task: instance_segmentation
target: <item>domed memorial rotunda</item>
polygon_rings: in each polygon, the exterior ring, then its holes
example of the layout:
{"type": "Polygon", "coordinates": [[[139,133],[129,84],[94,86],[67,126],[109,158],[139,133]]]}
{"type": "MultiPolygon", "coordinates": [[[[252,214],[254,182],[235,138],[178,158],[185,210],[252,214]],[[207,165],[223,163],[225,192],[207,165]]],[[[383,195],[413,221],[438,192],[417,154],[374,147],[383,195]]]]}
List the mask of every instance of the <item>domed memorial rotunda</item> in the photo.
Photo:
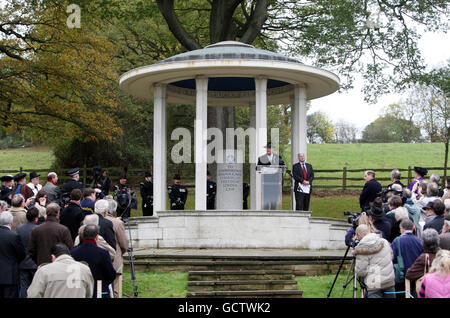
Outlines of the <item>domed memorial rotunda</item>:
{"type": "MultiPolygon", "coordinates": [[[[306,125],[306,101],[335,93],[339,88],[339,78],[331,72],[304,64],[294,59],[269,51],[257,49],[250,45],[239,42],[227,41],[213,44],[201,49],[179,54],[151,65],[134,69],[120,76],[120,89],[133,96],[153,101],[154,113],[153,171],[154,191],[154,218],[138,218],[133,220],[139,246],[179,247],[279,247],[332,248],[329,243],[331,237],[344,229],[340,221],[311,218],[309,211],[265,211],[261,209],[261,193],[254,167],[258,157],[264,154],[267,141],[267,105],[290,104],[292,108],[291,145],[291,162],[285,162],[289,167],[297,161],[297,153],[307,154],[306,125]],[[207,107],[228,106],[250,107],[250,122],[256,133],[250,144],[251,167],[250,174],[250,210],[235,209],[229,210],[207,210],[207,107]],[[196,114],[194,138],[195,178],[195,211],[167,211],[167,145],[166,108],[168,103],[196,104],[196,114]],[[307,235],[315,231],[314,224],[326,230],[315,243],[310,243],[307,235]],[[146,234],[144,229],[154,229],[146,234]]],[[[343,247],[337,241],[336,248],[343,247]]]]}

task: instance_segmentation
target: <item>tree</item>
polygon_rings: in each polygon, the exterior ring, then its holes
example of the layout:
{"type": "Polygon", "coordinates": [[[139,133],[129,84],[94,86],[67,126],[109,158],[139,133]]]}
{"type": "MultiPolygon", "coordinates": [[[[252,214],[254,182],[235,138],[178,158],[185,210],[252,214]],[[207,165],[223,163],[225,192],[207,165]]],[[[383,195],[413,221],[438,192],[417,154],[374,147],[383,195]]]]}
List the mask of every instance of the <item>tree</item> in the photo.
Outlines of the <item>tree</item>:
{"type": "Polygon", "coordinates": [[[420,141],[420,127],[414,124],[412,124],[407,120],[389,115],[385,115],[378,118],[364,129],[362,135],[362,141],[370,143],[380,143],[401,142],[405,143],[411,142],[420,141]]]}
{"type": "Polygon", "coordinates": [[[444,158],[444,180],[447,175],[448,158],[450,134],[450,107],[449,103],[450,89],[450,59],[445,66],[434,69],[417,79],[416,87],[410,91],[410,96],[408,100],[409,104],[420,110],[418,118],[419,121],[426,132],[430,142],[443,142],[445,147],[444,158]]]}
{"type": "Polygon", "coordinates": [[[367,100],[374,100],[377,96],[394,88],[403,88],[411,79],[423,73],[424,68],[416,42],[421,37],[414,28],[423,27],[430,31],[447,30],[446,13],[448,13],[448,0],[424,0],[412,2],[401,0],[355,0],[285,1],[265,0],[193,1],[157,0],[158,7],[174,37],[181,43],[186,50],[193,50],[201,48],[208,44],[226,40],[236,40],[266,48],[278,49],[282,47],[287,53],[310,59],[317,66],[330,67],[338,72],[343,80],[343,87],[351,87],[354,72],[363,73],[366,83],[365,91],[367,100]],[[209,21],[209,28],[200,27],[199,22],[209,21]]]}
{"type": "Polygon", "coordinates": [[[328,118],[325,113],[321,112],[316,112],[307,116],[307,138],[310,143],[330,143],[333,141],[334,133],[334,127],[332,123],[328,118]]]}
{"type": "Polygon", "coordinates": [[[110,62],[115,49],[110,42],[99,34],[96,28],[88,24],[82,29],[70,29],[67,25],[66,1],[37,1],[29,2],[18,0],[9,0],[0,14],[0,86],[0,123],[4,126],[27,131],[37,139],[58,140],[80,134],[82,140],[113,140],[121,131],[116,124],[114,115],[118,107],[116,87],[117,76],[110,62]]]}
{"type": "Polygon", "coordinates": [[[340,121],[334,124],[334,142],[341,144],[348,143],[355,143],[357,140],[358,128],[354,125],[350,123],[344,121],[340,121]]]}

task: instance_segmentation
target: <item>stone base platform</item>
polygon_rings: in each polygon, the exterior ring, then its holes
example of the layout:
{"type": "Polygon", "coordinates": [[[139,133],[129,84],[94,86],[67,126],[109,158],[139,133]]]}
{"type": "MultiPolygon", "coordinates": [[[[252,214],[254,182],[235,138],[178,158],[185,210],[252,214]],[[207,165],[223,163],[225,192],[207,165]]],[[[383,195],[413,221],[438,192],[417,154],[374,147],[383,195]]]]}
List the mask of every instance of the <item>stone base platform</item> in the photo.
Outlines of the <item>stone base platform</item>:
{"type": "MultiPolygon", "coordinates": [[[[292,270],[295,276],[332,274],[336,273],[346,250],[320,250],[268,249],[135,249],[133,254],[135,262],[135,267],[137,271],[169,272],[174,271],[180,272],[217,270],[221,271],[264,270],[292,270]]],[[[351,261],[352,256],[350,253],[345,260],[345,272],[351,261]]],[[[128,268],[129,263],[128,254],[124,256],[124,265],[128,268]]]]}
{"type": "Polygon", "coordinates": [[[311,212],[301,211],[257,211],[253,210],[237,211],[216,210],[212,211],[159,211],[155,217],[143,217],[131,218],[129,222],[134,248],[181,249],[277,249],[334,250],[345,249],[344,239],[346,232],[351,226],[344,220],[311,217],[311,212]]]}

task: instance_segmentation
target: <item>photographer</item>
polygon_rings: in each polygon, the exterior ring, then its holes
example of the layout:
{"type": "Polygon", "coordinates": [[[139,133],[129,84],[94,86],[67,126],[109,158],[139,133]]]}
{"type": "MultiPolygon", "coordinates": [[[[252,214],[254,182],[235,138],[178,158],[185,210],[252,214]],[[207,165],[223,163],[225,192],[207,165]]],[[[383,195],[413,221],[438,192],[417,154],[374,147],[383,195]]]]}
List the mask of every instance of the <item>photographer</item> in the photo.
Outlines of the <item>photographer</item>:
{"type": "Polygon", "coordinates": [[[114,187],[114,199],[118,204],[117,211],[117,215],[123,219],[128,219],[130,216],[130,209],[137,209],[137,201],[135,193],[132,189],[128,187],[127,182],[127,176],[123,173],[122,173],[119,180],[119,184],[114,187]]]}
{"type": "Polygon", "coordinates": [[[392,249],[387,241],[376,234],[371,232],[368,226],[363,224],[358,226],[356,230],[356,234],[357,238],[360,242],[353,252],[356,258],[355,265],[355,272],[358,278],[363,278],[364,284],[367,289],[366,298],[395,298],[395,294],[390,294],[394,291],[395,279],[394,270],[392,261],[393,255],[392,249]]]}
{"type": "Polygon", "coordinates": [[[356,228],[360,225],[364,224],[368,226],[370,231],[370,233],[375,233],[381,236],[383,236],[382,235],[381,231],[377,230],[368,217],[365,212],[362,212],[359,216],[355,215],[355,214],[350,217],[348,221],[353,225],[348,231],[345,237],[345,244],[348,246],[355,246],[355,234],[356,228]]]}
{"type": "Polygon", "coordinates": [[[401,173],[399,169],[395,169],[391,171],[391,179],[392,183],[387,186],[386,189],[392,189],[392,186],[395,184],[397,184],[401,186],[400,192],[404,187],[405,189],[405,185],[400,181],[401,177],[401,173]]]}
{"type": "Polygon", "coordinates": [[[370,221],[372,222],[376,229],[377,229],[381,232],[384,239],[388,240],[391,236],[392,224],[389,219],[387,219],[384,212],[382,199],[379,197],[374,200],[374,201],[370,210],[367,211],[368,216],[370,221]]]}

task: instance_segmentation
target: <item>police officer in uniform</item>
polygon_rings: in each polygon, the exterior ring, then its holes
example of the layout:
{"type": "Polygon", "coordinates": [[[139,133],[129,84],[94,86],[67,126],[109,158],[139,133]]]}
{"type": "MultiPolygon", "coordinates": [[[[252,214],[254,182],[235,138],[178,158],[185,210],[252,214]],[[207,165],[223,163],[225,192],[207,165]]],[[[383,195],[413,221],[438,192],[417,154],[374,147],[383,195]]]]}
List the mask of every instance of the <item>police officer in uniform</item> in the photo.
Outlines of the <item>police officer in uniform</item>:
{"type": "Polygon", "coordinates": [[[152,216],[153,214],[153,190],[152,175],[150,172],[146,172],[145,175],[145,182],[141,183],[140,184],[140,191],[142,199],[142,206],[143,216],[152,216]]]}
{"type": "Polygon", "coordinates": [[[62,198],[62,203],[63,205],[67,204],[70,200],[70,195],[71,191],[75,189],[79,189],[82,190],[83,188],[83,184],[79,180],[80,176],[80,172],[79,168],[75,168],[68,171],[68,175],[70,175],[72,179],[63,184],[61,188],[62,198]]]}
{"type": "Polygon", "coordinates": [[[174,175],[174,183],[173,185],[169,187],[169,191],[168,191],[171,204],[171,210],[184,210],[184,207],[187,199],[188,191],[186,187],[182,185],[181,184],[181,178],[179,174],[174,175]]]}
{"type": "Polygon", "coordinates": [[[243,183],[243,208],[244,210],[248,209],[248,198],[250,190],[250,186],[246,183],[243,183]]]}
{"type": "Polygon", "coordinates": [[[207,171],[207,209],[215,209],[215,202],[217,187],[215,182],[213,181],[211,181],[211,175],[209,171],[207,171]]]}
{"type": "Polygon", "coordinates": [[[11,175],[1,176],[0,180],[2,184],[0,188],[0,200],[6,201],[9,206],[11,205],[11,201],[13,188],[13,181],[14,177],[11,175]]]}

